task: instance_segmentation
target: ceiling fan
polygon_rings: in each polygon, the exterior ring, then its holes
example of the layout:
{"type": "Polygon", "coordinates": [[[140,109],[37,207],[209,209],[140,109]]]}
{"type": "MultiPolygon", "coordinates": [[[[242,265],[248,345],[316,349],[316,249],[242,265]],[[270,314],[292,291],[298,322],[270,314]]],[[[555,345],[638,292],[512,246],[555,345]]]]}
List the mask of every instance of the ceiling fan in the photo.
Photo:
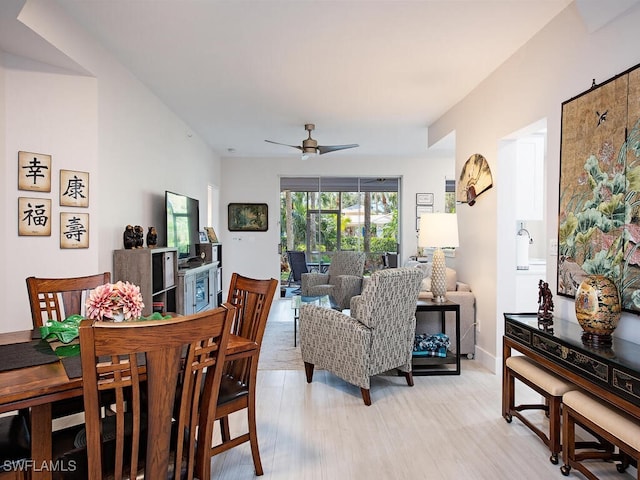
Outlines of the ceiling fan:
{"type": "Polygon", "coordinates": [[[330,146],[320,146],[316,140],[311,138],[311,133],[315,128],[315,124],[305,124],[305,129],[308,133],[308,138],[303,140],[302,146],[292,145],[277,142],[269,140],[265,140],[266,142],[279,145],[282,145],[298,149],[302,152],[302,159],[305,160],[311,156],[323,154],[345,149],[359,147],[359,144],[334,145],[330,146]]]}

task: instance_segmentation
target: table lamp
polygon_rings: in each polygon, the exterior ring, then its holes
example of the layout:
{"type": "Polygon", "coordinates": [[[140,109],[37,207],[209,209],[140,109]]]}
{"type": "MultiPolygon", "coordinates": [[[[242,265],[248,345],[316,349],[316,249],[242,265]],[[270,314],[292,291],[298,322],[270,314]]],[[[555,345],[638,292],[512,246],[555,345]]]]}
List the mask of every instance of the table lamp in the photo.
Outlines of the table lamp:
{"type": "Polygon", "coordinates": [[[435,248],[433,255],[431,281],[431,289],[434,302],[446,302],[446,270],[445,257],[442,248],[450,247],[454,248],[459,246],[457,216],[455,213],[425,213],[420,216],[418,247],[435,248]]]}

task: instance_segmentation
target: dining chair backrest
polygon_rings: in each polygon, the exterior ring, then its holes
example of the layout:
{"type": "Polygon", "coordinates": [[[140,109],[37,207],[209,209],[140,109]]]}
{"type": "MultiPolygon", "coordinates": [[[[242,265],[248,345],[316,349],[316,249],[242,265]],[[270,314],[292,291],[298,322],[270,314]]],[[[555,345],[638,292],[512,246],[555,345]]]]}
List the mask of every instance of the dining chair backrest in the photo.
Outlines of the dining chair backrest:
{"type": "Polygon", "coordinates": [[[245,384],[249,381],[251,364],[255,363],[256,373],[260,348],[266,325],[267,320],[277,285],[277,279],[254,279],[242,276],[234,272],[231,279],[227,302],[236,308],[235,313],[232,333],[251,340],[257,343],[259,348],[256,355],[239,361],[229,362],[225,369],[225,374],[230,375],[245,384]]]}
{"type": "Polygon", "coordinates": [[[218,389],[235,309],[227,304],[215,309],[192,315],[154,321],[109,322],[85,320],[80,325],[80,338],[88,465],[87,478],[102,478],[108,465],[116,479],[125,476],[135,477],[144,471],[144,478],[153,479],[167,478],[172,471],[176,479],[186,470],[188,478],[192,478],[195,470],[196,427],[199,423],[199,415],[214,415],[218,389]],[[103,450],[105,418],[115,424],[115,443],[113,458],[107,458],[103,450]],[[106,391],[114,391],[116,400],[115,415],[101,418],[99,396],[106,391]],[[208,400],[200,405],[201,391],[208,391],[208,400]]]}
{"type": "Polygon", "coordinates": [[[251,340],[257,344],[257,348],[249,355],[226,362],[220,385],[215,416],[209,417],[208,428],[199,439],[200,444],[206,444],[207,448],[213,444],[213,424],[219,419],[221,431],[221,441],[209,449],[209,462],[202,471],[202,477],[208,478],[210,463],[210,457],[248,441],[250,444],[256,475],[262,475],[263,471],[258,448],[255,405],[256,393],[256,382],[260,349],[269,313],[278,283],[276,279],[252,279],[233,272],[227,302],[236,307],[232,333],[251,340]],[[229,425],[229,417],[232,413],[245,410],[247,414],[247,432],[232,437],[229,425]]]}
{"type": "Polygon", "coordinates": [[[31,310],[33,326],[35,328],[42,326],[45,322],[50,320],[61,321],[74,314],[84,315],[85,309],[85,304],[90,291],[103,284],[110,283],[110,271],[99,274],[81,277],[61,278],[46,278],[28,277],[26,280],[31,310]]]}

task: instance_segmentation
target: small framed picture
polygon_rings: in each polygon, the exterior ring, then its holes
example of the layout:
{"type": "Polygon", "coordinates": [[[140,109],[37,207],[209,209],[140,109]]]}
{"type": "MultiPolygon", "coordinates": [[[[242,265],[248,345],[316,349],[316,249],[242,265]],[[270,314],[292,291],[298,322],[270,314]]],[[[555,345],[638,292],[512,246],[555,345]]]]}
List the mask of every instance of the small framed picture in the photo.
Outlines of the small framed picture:
{"type": "Polygon", "coordinates": [[[422,214],[427,213],[433,213],[433,206],[416,206],[416,218],[420,218],[422,214]]]}
{"type": "Polygon", "coordinates": [[[89,213],[61,212],[60,215],[60,249],[81,249],[89,247],[89,213]]]}
{"type": "Polygon", "coordinates": [[[18,232],[19,236],[51,236],[51,216],[52,212],[51,199],[38,198],[18,197],[18,232]]]}
{"type": "Polygon", "coordinates": [[[417,193],[416,196],[416,205],[433,205],[434,199],[434,194],[432,193],[417,193]]]}
{"type": "Polygon", "coordinates": [[[207,234],[210,243],[219,243],[217,236],[213,227],[205,227],[205,230],[207,234]]]}
{"type": "Polygon", "coordinates": [[[200,243],[209,243],[209,239],[206,232],[204,231],[199,231],[199,239],[200,243]]]}
{"type": "Polygon", "coordinates": [[[60,170],[60,206],[85,207],[89,207],[89,173],[85,172],[66,170],[60,170]]]}
{"type": "Polygon", "coordinates": [[[229,231],[250,231],[263,232],[268,230],[268,205],[265,203],[228,203],[228,227],[229,231]]]}
{"type": "Polygon", "coordinates": [[[18,190],[42,192],[51,192],[51,168],[52,164],[51,155],[42,154],[20,151],[18,153],[18,190]]]}

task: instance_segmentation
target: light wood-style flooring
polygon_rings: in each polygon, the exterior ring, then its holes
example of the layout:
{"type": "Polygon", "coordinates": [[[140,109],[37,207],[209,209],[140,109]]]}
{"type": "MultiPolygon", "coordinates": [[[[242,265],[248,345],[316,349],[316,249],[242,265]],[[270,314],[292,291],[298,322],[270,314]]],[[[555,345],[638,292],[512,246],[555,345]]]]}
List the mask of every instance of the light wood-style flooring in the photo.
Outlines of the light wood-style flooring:
{"type": "MultiPolygon", "coordinates": [[[[363,404],[359,389],[324,371],[316,370],[312,384],[307,384],[303,370],[260,370],[258,374],[258,407],[257,412],[260,448],[265,479],[292,480],[392,479],[467,480],[477,479],[498,480],[502,479],[535,480],[585,478],[573,470],[568,478],[562,475],[558,466],[549,462],[549,451],[536,436],[516,419],[509,425],[501,416],[501,377],[494,375],[473,360],[463,359],[461,376],[415,376],[415,387],[408,387],[401,376],[376,376],[371,387],[372,404],[369,408],[363,404]]],[[[235,480],[255,478],[249,445],[245,444],[212,459],[212,479],[235,480]]],[[[635,477],[635,469],[631,468],[624,474],[617,473],[614,463],[600,465],[595,471],[601,479],[627,480],[635,477]]],[[[540,400],[536,393],[519,384],[516,399],[536,403],[540,400]]],[[[272,315],[293,315],[287,300],[274,300],[272,315]]],[[[232,419],[232,424],[243,423],[244,417],[232,419]]],[[[539,422],[545,422],[544,416],[539,413],[539,422]]]]}

